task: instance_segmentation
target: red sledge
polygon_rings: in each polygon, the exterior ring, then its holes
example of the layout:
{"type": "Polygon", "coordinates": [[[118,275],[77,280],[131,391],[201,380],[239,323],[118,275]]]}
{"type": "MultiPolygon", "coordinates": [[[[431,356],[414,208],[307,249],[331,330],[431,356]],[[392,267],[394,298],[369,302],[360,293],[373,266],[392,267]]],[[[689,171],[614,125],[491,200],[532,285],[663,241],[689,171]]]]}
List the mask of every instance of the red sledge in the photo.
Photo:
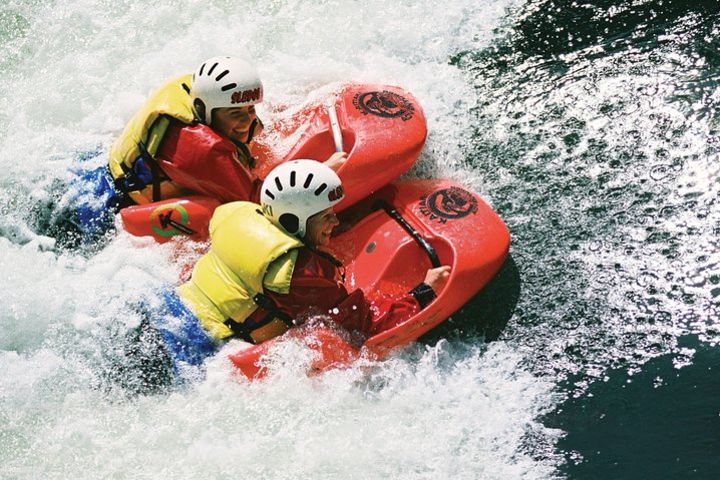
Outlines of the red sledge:
{"type": "Polygon", "coordinates": [[[432,266],[450,265],[452,269],[448,283],[430,305],[400,325],[369,338],[359,347],[353,346],[332,329],[322,327],[292,330],[283,336],[230,355],[230,359],[248,379],[262,378],[266,373],[260,358],[276,343],[289,338],[301,338],[311,348],[317,351],[316,359],[310,367],[313,372],[349,364],[362,354],[381,360],[393,349],[410,343],[448,318],[489,282],[501,266],[508,252],[510,238],[506,225],[481,198],[456,184],[442,180],[413,180],[390,185],[341,214],[341,232],[333,237],[329,250],[345,265],[347,290],[361,288],[370,301],[379,295],[392,295],[407,292],[424,279],[425,272],[432,266]]]}
{"type": "MultiPolygon", "coordinates": [[[[327,97],[324,102],[307,105],[288,118],[277,120],[274,125],[256,139],[253,145],[253,152],[257,159],[257,175],[263,179],[272,168],[282,162],[302,158],[325,160],[336,150],[348,151],[348,160],[338,173],[342,180],[346,197],[336,208],[338,212],[366,197],[394,180],[409,169],[419,156],[427,134],[423,111],[413,96],[398,87],[349,84],[327,97]]],[[[213,199],[195,196],[191,202],[186,199],[174,199],[123,208],[120,213],[124,228],[135,236],[151,236],[161,243],[183,234],[195,240],[206,240],[209,217],[219,203],[213,199]]]]}

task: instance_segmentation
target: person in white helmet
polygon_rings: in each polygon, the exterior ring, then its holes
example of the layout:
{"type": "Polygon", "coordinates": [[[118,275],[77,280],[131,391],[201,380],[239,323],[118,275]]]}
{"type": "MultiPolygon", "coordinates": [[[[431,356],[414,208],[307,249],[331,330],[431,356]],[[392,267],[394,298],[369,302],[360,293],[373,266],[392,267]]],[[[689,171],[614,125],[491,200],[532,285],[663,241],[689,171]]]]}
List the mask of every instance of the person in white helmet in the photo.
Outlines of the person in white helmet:
{"type": "Polygon", "coordinates": [[[253,343],[259,343],[285,332],[289,327],[314,315],[322,315],[350,330],[368,336],[390,327],[407,318],[430,302],[449,276],[450,267],[444,266],[428,270],[425,281],[404,296],[374,305],[374,314],[360,289],[349,294],[343,285],[340,263],[322,249],[329,244],[332,231],[339,224],[332,207],[344,198],[341,180],[330,167],[314,160],[294,160],[274,168],[262,185],[260,206],[247,202],[234,202],[218,207],[210,223],[211,249],[195,266],[190,280],[178,289],[179,298],[194,314],[212,338],[219,340],[235,336],[253,343]]]}
{"type": "MultiPolygon", "coordinates": [[[[263,101],[263,85],[254,66],[244,59],[224,56],[209,58],[200,65],[192,75],[185,75],[170,81],[153,93],[144,106],[130,121],[111,149],[109,167],[116,188],[124,197],[124,204],[133,203],[141,204],[193,193],[207,195],[224,203],[237,200],[258,200],[261,181],[254,174],[255,161],[249,149],[252,139],[263,129],[254,106],[263,101]]],[[[327,164],[337,170],[343,163],[347,154],[339,153],[330,157],[327,164]]]]}

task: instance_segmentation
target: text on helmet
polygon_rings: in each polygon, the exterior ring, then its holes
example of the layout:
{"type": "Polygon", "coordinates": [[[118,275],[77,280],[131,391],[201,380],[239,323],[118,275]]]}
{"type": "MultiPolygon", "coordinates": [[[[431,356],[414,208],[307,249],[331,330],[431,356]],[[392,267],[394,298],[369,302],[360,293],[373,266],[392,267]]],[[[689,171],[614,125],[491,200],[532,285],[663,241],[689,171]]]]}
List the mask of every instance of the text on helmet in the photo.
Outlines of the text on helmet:
{"type": "Polygon", "coordinates": [[[335,201],[344,197],[344,191],[342,185],[339,185],[328,193],[328,197],[329,201],[335,201]]]}
{"type": "Polygon", "coordinates": [[[232,93],[231,99],[231,103],[234,104],[249,102],[259,100],[261,93],[261,88],[259,87],[251,90],[237,91],[232,93]]]}

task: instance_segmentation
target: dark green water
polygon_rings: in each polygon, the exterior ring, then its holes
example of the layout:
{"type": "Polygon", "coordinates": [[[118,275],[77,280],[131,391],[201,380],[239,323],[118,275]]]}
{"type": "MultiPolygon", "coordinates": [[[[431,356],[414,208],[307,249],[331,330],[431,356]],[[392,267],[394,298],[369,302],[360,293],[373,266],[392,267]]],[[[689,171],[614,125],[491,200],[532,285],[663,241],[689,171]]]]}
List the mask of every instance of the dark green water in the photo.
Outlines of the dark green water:
{"type": "MultiPolygon", "coordinates": [[[[438,335],[456,332],[485,333],[531,351],[531,367],[537,374],[558,376],[565,401],[545,422],[568,432],[558,445],[566,461],[560,472],[568,478],[718,478],[720,474],[720,232],[718,140],[720,104],[720,1],[530,1],[510,17],[490,50],[460,54],[453,60],[470,74],[480,96],[472,164],[486,173],[488,194],[512,233],[511,260],[494,284],[438,335]],[[479,313],[489,318],[490,327],[471,326],[469,320],[479,313]]],[[[541,458],[547,453],[529,437],[528,448],[541,458]]]]}
{"type": "Polygon", "coordinates": [[[630,376],[624,368],[607,372],[604,380],[591,385],[583,396],[568,400],[558,412],[547,419],[547,424],[568,431],[567,435],[557,445],[571,460],[563,469],[570,478],[604,479],[611,478],[717,478],[720,446],[720,403],[717,399],[720,388],[720,352],[717,348],[697,341],[697,337],[682,337],[679,342],[682,346],[695,350],[693,365],[677,370],[671,355],[661,356],[645,364],[637,374],[630,376]]]}

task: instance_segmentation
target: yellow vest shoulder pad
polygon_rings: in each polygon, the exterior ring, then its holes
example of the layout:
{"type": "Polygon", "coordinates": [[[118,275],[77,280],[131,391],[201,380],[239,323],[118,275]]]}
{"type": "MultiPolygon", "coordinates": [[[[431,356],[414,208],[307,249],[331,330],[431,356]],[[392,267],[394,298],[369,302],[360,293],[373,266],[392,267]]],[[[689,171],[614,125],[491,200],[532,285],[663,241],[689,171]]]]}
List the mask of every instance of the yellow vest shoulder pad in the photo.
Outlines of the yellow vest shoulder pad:
{"type": "Polygon", "coordinates": [[[283,255],[269,265],[263,281],[264,288],[278,293],[285,294],[289,293],[292,277],[298,254],[298,249],[294,249],[283,255]]]}
{"type": "MultiPolygon", "coordinates": [[[[123,173],[122,164],[130,168],[141,153],[137,143],[141,141],[147,145],[151,132],[157,120],[163,116],[169,116],[190,125],[194,120],[191,102],[191,97],[188,91],[191,85],[192,75],[183,75],[183,76],[170,80],[151,95],[141,110],[134,115],[128,123],[120,136],[111,147],[109,164],[111,172],[114,178],[120,177],[123,173]]],[[[156,151],[160,141],[153,142],[152,148],[156,151]]],[[[152,155],[157,152],[149,150],[152,155]]],[[[168,124],[164,124],[165,130],[168,124]]]]}
{"type": "Polygon", "coordinates": [[[263,291],[263,280],[270,264],[288,252],[303,246],[301,241],[280,229],[262,214],[259,205],[248,202],[231,202],[216,209],[209,226],[211,243],[211,250],[234,274],[243,279],[245,284],[256,293],[263,291]]]}

